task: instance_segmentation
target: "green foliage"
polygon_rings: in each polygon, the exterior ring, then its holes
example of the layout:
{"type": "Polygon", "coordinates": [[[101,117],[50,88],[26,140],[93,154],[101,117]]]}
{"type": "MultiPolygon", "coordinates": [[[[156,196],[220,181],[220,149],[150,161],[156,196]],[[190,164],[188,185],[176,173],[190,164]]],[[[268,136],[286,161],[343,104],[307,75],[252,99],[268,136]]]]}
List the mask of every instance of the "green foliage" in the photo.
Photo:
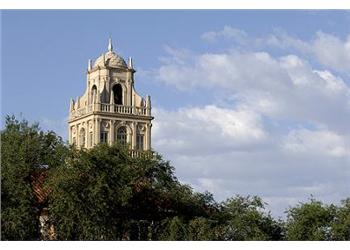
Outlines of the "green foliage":
{"type": "Polygon", "coordinates": [[[336,207],[333,205],[328,206],[323,204],[323,203],[312,198],[309,202],[305,203],[301,203],[298,205],[289,209],[288,212],[286,228],[287,236],[287,240],[331,240],[332,238],[331,227],[335,217],[336,211],[336,207]]]}
{"type": "Polygon", "coordinates": [[[342,201],[342,206],[338,207],[336,213],[334,220],[331,226],[332,228],[332,240],[345,240],[349,241],[350,239],[350,198],[347,199],[342,201]]]}
{"type": "Polygon", "coordinates": [[[255,197],[246,196],[248,197],[237,196],[234,198],[229,199],[221,204],[221,209],[220,220],[224,222],[218,226],[218,237],[222,240],[281,240],[283,236],[283,224],[279,221],[275,221],[270,214],[266,214],[263,212],[264,208],[264,204],[260,197],[254,196],[255,197]]]}
{"type": "Polygon", "coordinates": [[[61,138],[57,136],[54,132],[45,132],[40,131],[38,124],[30,125],[25,120],[21,121],[16,120],[14,116],[10,117],[6,116],[6,128],[1,133],[1,222],[1,232],[2,240],[29,240],[38,239],[38,217],[39,207],[32,191],[31,182],[32,176],[43,169],[44,165],[49,166],[62,161],[63,144],[61,138]]]}
{"type": "Polygon", "coordinates": [[[214,221],[211,220],[203,217],[197,217],[189,221],[188,226],[188,240],[196,241],[205,240],[216,240],[214,232],[214,228],[213,225],[214,221]]]}
{"type": "Polygon", "coordinates": [[[186,225],[183,221],[183,219],[182,219],[177,216],[165,221],[165,226],[163,231],[160,236],[160,240],[186,240],[187,238],[187,232],[186,225]]]}
{"type": "MultiPolygon", "coordinates": [[[[193,193],[190,187],[181,185],[173,174],[173,168],[158,155],[151,157],[145,155],[139,158],[131,158],[127,149],[120,145],[109,146],[105,144],[101,144],[90,150],[76,150],[72,148],[64,164],[55,168],[51,173],[49,185],[51,191],[49,203],[49,209],[52,220],[56,226],[57,239],[72,240],[110,240],[133,239],[157,239],[165,219],[179,215],[191,218],[196,215],[206,214],[212,204],[206,204],[212,198],[206,194],[193,193]]],[[[170,224],[175,226],[174,222],[170,224]]]]}
{"type": "Polygon", "coordinates": [[[49,209],[53,223],[56,225],[56,231],[58,239],[65,240],[110,240],[122,238],[122,232],[120,228],[128,215],[128,205],[132,195],[132,188],[131,184],[133,179],[134,170],[131,166],[131,161],[126,151],[116,147],[109,147],[104,144],[102,144],[89,151],[71,149],[70,155],[66,159],[66,163],[58,167],[51,173],[50,180],[48,184],[52,190],[49,201],[49,209]]]}
{"type": "Polygon", "coordinates": [[[1,232],[2,240],[39,240],[38,216],[43,207],[48,207],[49,215],[58,240],[284,240],[350,240],[350,198],[342,202],[341,206],[327,205],[312,199],[307,203],[302,203],[289,209],[286,222],[275,220],[265,209],[262,198],[237,196],[220,203],[215,202],[211,193],[195,193],[191,187],[180,183],[174,175],[174,168],[159,155],[153,152],[147,152],[136,158],[130,157],[130,153],[126,146],[101,144],[89,150],[77,150],[63,144],[62,139],[53,132],[42,132],[37,124],[29,125],[27,121],[19,121],[12,117],[6,117],[6,128],[1,133],[1,154],[2,158],[1,177],[1,232]],[[33,177],[44,171],[47,175],[45,186],[50,192],[47,200],[40,203],[35,198],[32,185],[33,177]]]}

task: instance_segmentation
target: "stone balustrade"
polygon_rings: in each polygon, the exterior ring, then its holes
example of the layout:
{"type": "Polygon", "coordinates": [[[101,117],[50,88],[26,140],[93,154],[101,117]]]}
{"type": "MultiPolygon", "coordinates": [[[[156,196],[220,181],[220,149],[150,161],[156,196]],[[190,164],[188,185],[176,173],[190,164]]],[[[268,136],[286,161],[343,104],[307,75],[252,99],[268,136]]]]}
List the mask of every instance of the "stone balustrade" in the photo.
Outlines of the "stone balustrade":
{"type": "Polygon", "coordinates": [[[91,104],[81,108],[74,110],[70,112],[70,119],[72,119],[95,112],[110,113],[114,113],[131,115],[146,116],[151,116],[151,110],[149,109],[151,108],[120,105],[111,104],[99,103],[94,103],[96,104],[91,104]]]}
{"type": "Polygon", "coordinates": [[[153,152],[151,151],[136,150],[130,149],[129,152],[130,156],[134,158],[138,158],[142,157],[153,158],[154,156],[153,152]]]}

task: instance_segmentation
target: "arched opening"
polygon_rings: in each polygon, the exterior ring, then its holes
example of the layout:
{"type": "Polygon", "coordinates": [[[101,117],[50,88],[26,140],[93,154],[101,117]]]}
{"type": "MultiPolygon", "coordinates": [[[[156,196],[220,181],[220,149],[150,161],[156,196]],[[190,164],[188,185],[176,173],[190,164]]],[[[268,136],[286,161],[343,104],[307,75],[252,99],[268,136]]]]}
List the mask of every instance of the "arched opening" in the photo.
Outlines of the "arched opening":
{"type": "Polygon", "coordinates": [[[96,102],[97,90],[96,84],[95,86],[94,84],[91,90],[91,102],[94,103],[96,102]]]}
{"type": "Polygon", "coordinates": [[[119,84],[115,84],[117,85],[114,85],[112,90],[114,95],[114,104],[121,105],[123,104],[123,99],[122,101],[123,93],[123,89],[121,85],[119,84]]]}
{"type": "Polygon", "coordinates": [[[116,141],[120,143],[125,145],[127,142],[127,130],[125,126],[122,126],[117,129],[116,137],[116,141]]]}

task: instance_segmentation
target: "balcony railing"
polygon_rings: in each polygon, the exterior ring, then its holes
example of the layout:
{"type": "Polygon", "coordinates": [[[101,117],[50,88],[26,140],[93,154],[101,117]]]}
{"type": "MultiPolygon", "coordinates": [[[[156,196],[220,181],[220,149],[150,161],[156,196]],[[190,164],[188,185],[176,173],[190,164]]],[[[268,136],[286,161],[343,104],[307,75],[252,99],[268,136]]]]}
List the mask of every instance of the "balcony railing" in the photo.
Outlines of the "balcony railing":
{"type": "Polygon", "coordinates": [[[129,153],[131,157],[136,158],[144,157],[149,158],[153,158],[154,156],[153,152],[148,150],[147,151],[137,150],[130,150],[129,153]]]}
{"type": "Polygon", "coordinates": [[[86,106],[70,112],[70,119],[71,119],[85,115],[95,112],[113,113],[124,114],[132,115],[147,116],[151,116],[151,112],[150,108],[142,107],[127,106],[121,105],[99,103],[97,104],[91,104],[86,106]]]}

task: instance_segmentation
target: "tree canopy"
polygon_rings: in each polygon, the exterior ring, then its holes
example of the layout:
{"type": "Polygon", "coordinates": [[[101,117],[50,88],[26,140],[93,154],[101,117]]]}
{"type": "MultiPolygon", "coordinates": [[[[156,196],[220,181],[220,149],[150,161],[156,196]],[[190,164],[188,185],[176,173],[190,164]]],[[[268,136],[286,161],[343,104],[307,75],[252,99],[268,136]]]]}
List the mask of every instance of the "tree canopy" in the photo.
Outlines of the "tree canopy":
{"type": "Polygon", "coordinates": [[[344,200],[340,206],[327,205],[313,199],[308,202],[299,204],[287,210],[287,221],[274,219],[261,198],[256,196],[243,196],[237,195],[222,202],[217,202],[209,192],[195,192],[191,187],[180,182],[174,174],[174,167],[155,152],[146,152],[138,157],[131,157],[129,151],[125,146],[116,144],[112,145],[100,144],[89,150],[78,150],[65,144],[60,137],[52,131],[43,132],[37,124],[30,125],[26,120],[19,121],[14,117],[7,117],[5,127],[1,132],[1,234],[2,240],[40,240],[39,217],[44,208],[48,210],[50,221],[54,226],[56,240],[350,240],[350,199],[344,200]],[[45,195],[39,199],[35,189],[35,181],[44,176],[45,182],[40,188],[46,190],[45,195]]]}
{"type": "Polygon", "coordinates": [[[38,238],[38,212],[40,208],[32,189],[32,180],[37,174],[48,166],[54,166],[62,164],[64,160],[63,153],[66,150],[61,138],[51,131],[45,132],[41,131],[38,124],[31,125],[25,120],[20,121],[16,120],[14,116],[10,117],[6,117],[5,129],[1,133],[1,236],[3,240],[33,240],[38,238]]]}

